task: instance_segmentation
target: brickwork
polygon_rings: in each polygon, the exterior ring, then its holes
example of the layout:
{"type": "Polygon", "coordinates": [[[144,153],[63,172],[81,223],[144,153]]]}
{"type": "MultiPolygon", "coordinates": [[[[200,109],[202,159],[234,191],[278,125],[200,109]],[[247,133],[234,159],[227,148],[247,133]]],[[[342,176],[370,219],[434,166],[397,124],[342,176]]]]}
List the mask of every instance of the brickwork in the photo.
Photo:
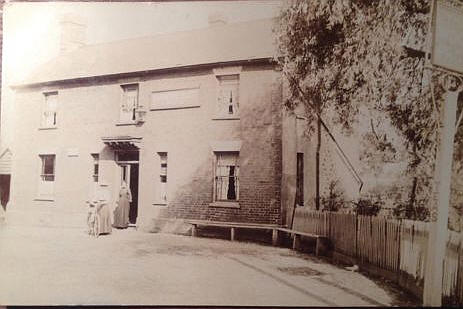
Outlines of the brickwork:
{"type": "Polygon", "coordinates": [[[211,163],[213,158],[211,153],[205,167],[197,169],[206,171],[202,177],[192,178],[190,182],[177,191],[176,195],[169,204],[167,216],[173,218],[262,223],[281,224],[281,196],[282,154],[282,122],[281,103],[282,97],[280,76],[276,72],[270,79],[262,79],[257,72],[245,72],[248,83],[243,82],[242,89],[244,93],[250,92],[254,97],[248,99],[248,104],[241,105],[240,118],[240,135],[242,143],[239,157],[240,171],[240,189],[239,208],[231,208],[211,206],[210,204],[213,200],[213,167],[211,163]]]}

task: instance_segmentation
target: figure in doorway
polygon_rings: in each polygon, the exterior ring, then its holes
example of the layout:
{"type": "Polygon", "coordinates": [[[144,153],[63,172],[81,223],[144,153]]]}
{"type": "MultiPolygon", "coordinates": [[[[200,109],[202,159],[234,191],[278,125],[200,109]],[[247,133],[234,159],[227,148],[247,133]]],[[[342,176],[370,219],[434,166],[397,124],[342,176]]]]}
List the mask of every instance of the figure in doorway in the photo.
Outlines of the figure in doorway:
{"type": "Polygon", "coordinates": [[[127,228],[129,221],[129,216],[130,204],[132,201],[132,197],[130,189],[125,181],[123,181],[119,192],[119,196],[116,209],[114,211],[114,220],[113,227],[118,228],[127,228]]]}

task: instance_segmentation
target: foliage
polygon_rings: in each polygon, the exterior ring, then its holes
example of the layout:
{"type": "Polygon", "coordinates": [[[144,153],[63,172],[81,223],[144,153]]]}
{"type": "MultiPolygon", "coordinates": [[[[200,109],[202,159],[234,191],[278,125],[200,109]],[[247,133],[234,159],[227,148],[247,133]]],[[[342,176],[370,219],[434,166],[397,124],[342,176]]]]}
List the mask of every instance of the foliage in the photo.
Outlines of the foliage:
{"type": "Polygon", "coordinates": [[[339,182],[336,180],[332,180],[329,184],[329,191],[327,196],[322,196],[321,199],[321,203],[323,206],[323,211],[337,211],[345,206],[346,202],[345,197],[343,192],[339,187],[339,182]]]}
{"type": "MultiPolygon", "coordinates": [[[[418,203],[414,209],[428,206],[431,197],[437,142],[439,106],[442,102],[443,90],[439,83],[442,73],[432,71],[426,68],[425,54],[427,50],[428,30],[431,0],[328,0],[324,1],[310,0],[295,0],[287,3],[280,15],[277,28],[277,35],[280,53],[278,60],[288,81],[290,95],[285,104],[290,109],[302,102],[309,110],[308,119],[313,131],[316,113],[320,114],[330,126],[340,126],[349,134],[355,127],[361,110],[365,110],[377,126],[372,126],[372,131],[365,134],[373,146],[363,153],[373,165],[380,165],[391,158],[398,146],[406,151],[404,158],[408,164],[407,172],[409,181],[418,178],[416,196],[412,201],[418,203]],[[383,123],[383,118],[402,137],[396,146],[385,133],[391,128],[383,123]]],[[[456,138],[456,160],[463,160],[463,126],[460,126],[456,138]]],[[[462,6],[462,0],[446,0],[453,5],[462,6]]]]}
{"type": "Polygon", "coordinates": [[[418,201],[415,201],[414,205],[410,205],[410,203],[406,202],[401,203],[397,204],[393,210],[393,214],[396,218],[423,221],[428,221],[430,217],[430,213],[429,209],[426,205],[426,199],[422,199],[418,201]]]}
{"type": "Polygon", "coordinates": [[[359,198],[359,200],[355,202],[353,202],[354,206],[354,212],[358,215],[372,216],[376,216],[384,203],[382,201],[379,195],[374,198],[359,198]]]}

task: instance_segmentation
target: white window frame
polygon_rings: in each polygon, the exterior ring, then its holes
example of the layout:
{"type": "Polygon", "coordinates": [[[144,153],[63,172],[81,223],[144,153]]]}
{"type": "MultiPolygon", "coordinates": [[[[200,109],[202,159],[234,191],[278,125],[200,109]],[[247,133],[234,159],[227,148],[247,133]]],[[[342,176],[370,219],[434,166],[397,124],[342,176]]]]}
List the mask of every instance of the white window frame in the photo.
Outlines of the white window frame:
{"type": "Polygon", "coordinates": [[[222,207],[239,208],[240,190],[240,179],[239,151],[214,151],[213,176],[213,201],[209,206],[222,207]],[[228,198],[228,194],[230,193],[230,184],[233,182],[235,198],[228,198]],[[234,160],[234,164],[226,165],[220,165],[221,161],[227,163],[227,161],[234,160]],[[233,176],[230,175],[231,170],[229,168],[233,165],[233,176]],[[234,156],[234,159],[229,158],[234,156]],[[221,184],[219,189],[219,183],[221,184]],[[223,187],[224,183],[226,187],[223,187]]]}
{"type": "Polygon", "coordinates": [[[214,120],[225,120],[240,119],[240,102],[241,75],[242,67],[240,66],[232,66],[228,67],[219,67],[212,70],[216,78],[217,84],[216,104],[214,106],[214,120]],[[229,112],[229,104],[223,103],[222,85],[229,86],[233,84],[237,85],[236,93],[233,96],[233,112],[231,115],[229,112]],[[233,82],[229,79],[234,76],[235,80],[233,82]]]}
{"type": "Polygon", "coordinates": [[[155,204],[160,206],[167,205],[168,201],[168,152],[158,152],[159,168],[159,177],[157,181],[157,185],[156,196],[155,200],[156,200],[155,204]]]}
{"type": "Polygon", "coordinates": [[[41,122],[41,128],[56,128],[58,120],[57,118],[58,114],[58,92],[56,91],[43,92],[44,102],[42,107],[41,122]]]}
{"type": "Polygon", "coordinates": [[[98,183],[99,179],[100,164],[99,163],[100,160],[99,155],[98,153],[92,153],[91,156],[93,160],[92,165],[93,169],[92,170],[92,178],[93,182],[98,183]]]}
{"type": "Polygon", "coordinates": [[[240,74],[230,74],[228,75],[222,75],[216,76],[218,84],[217,99],[215,110],[215,119],[239,119],[240,111],[240,74]]]}
{"type": "Polygon", "coordinates": [[[121,102],[119,108],[119,124],[134,124],[137,119],[136,111],[139,106],[139,83],[133,84],[127,84],[121,85],[122,94],[121,97],[121,102]],[[133,100],[135,100],[134,104],[130,101],[130,97],[127,95],[132,91],[136,92],[135,96],[134,96],[133,100]]]}
{"type": "Polygon", "coordinates": [[[54,200],[54,186],[56,179],[56,154],[47,153],[45,154],[39,154],[39,165],[40,167],[37,192],[38,199],[43,200],[54,200]],[[47,156],[53,158],[53,164],[52,173],[45,173],[46,161],[47,156]]]}

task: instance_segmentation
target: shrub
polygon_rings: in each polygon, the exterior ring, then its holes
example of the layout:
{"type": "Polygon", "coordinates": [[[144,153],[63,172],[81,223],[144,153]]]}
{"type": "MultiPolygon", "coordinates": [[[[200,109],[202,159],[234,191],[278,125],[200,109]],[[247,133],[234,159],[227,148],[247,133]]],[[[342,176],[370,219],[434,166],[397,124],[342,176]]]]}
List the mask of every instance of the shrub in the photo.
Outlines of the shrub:
{"type": "Polygon", "coordinates": [[[383,205],[383,202],[381,201],[379,196],[378,195],[375,199],[369,198],[360,198],[357,202],[353,202],[354,206],[354,212],[358,215],[372,216],[376,216],[380,210],[383,205]]]}
{"type": "Polygon", "coordinates": [[[321,203],[323,206],[323,211],[337,211],[345,206],[346,202],[344,195],[344,192],[339,188],[337,179],[335,180],[330,182],[328,195],[322,196],[321,199],[321,203]]]}

